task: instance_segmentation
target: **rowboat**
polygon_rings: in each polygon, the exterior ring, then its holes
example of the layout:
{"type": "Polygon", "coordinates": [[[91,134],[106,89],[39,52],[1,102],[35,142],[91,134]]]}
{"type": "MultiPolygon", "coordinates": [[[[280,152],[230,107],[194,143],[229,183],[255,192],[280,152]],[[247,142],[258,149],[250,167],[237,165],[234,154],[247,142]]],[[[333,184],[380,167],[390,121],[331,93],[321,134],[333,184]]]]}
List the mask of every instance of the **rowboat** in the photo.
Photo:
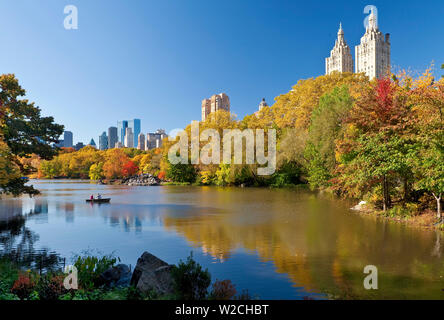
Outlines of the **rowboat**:
{"type": "Polygon", "coordinates": [[[87,199],[86,202],[95,203],[109,203],[111,199],[112,198],[103,198],[101,199],[87,199]]]}

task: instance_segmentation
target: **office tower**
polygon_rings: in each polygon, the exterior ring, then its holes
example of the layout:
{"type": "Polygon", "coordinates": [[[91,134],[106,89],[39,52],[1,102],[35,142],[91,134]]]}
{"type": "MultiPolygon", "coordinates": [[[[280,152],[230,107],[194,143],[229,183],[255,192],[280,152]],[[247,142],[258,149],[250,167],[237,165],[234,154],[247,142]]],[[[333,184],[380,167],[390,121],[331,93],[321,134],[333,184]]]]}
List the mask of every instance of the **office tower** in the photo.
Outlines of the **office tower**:
{"type": "Polygon", "coordinates": [[[219,110],[224,110],[228,112],[230,112],[230,101],[228,96],[224,93],[219,93],[221,94],[213,95],[210,99],[206,99],[202,100],[202,107],[201,105],[202,113],[202,121],[205,121],[208,117],[209,114],[215,112],[219,110]]]}
{"type": "Polygon", "coordinates": [[[118,141],[118,131],[117,127],[109,127],[108,130],[108,148],[114,148],[116,144],[118,141]]]}
{"type": "Polygon", "coordinates": [[[63,146],[66,148],[72,148],[73,146],[73,133],[70,131],[65,131],[64,134],[64,141],[63,146]]]}
{"type": "Polygon", "coordinates": [[[344,36],[344,32],[342,28],[342,24],[340,24],[338,35],[334,48],[331,51],[330,57],[326,58],[326,74],[330,74],[335,71],[341,72],[353,72],[353,60],[350,48],[347,44],[344,36]]]}
{"type": "Polygon", "coordinates": [[[138,136],[141,132],[141,120],[139,119],[135,119],[128,121],[128,127],[132,129],[132,131],[134,138],[133,144],[134,148],[137,148],[138,144],[138,136]]]}
{"type": "Polygon", "coordinates": [[[108,149],[108,135],[107,137],[106,132],[103,132],[99,137],[99,150],[104,150],[108,149]]]}
{"type": "Polygon", "coordinates": [[[124,143],[125,133],[126,133],[126,129],[128,126],[128,121],[124,120],[122,121],[118,121],[117,127],[118,131],[118,141],[122,143],[122,144],[124,143]]]}
{"type": "Polygon", "coordinates": [[[123,144],[119,141],[117,143],[116,141],[114,148],[123,148],[123,144]]]}
{"type": "Polygon", "coordinates": [[[137,148],[140,150],[145,150],[145,135],[142,133],[141,132],[138,136],[138,143],[137,148]]]}
{"type": "Polygon", "coordinates": [[[75,150],[77,151],[85,147],[85,146],[82,142],[78,142],[74,147],[75,150]]]}
{"type": "Polygon", "coordinates": [[[127,148],[133,148],[134,146],[134,135],[132,131],[132,128],[128,127],[127,129],[126,127],[126,131],[124,139],[124,146],[127,148]]]}
{"type": "Polygon", "coordinates": [[[390,53],[391,49],[390,40],[390,35],[386,33],[385,38],[383,34],[379,29],[376,15],[372,12],[369,18],[368,25],[359,45],[355,47],[355,72],[359,73],[363,72],[371,79],[384,77],[390,70],[390,53]]]}
{"type": "Polygon", "coordinates": [[[168,136],[163,129],[159,129],[154,133],[147,133],[146,146],[145,145],[146,150],[150,150],[156,148],[158,148],[162,146],[162,141],[168,136]]]}
{"type": "Polygon", "coordinates": [[[91,139],[90,143],[88,145],[93,147],[96,148],[97,147],[95,142],[94,139],[91,139]]]}

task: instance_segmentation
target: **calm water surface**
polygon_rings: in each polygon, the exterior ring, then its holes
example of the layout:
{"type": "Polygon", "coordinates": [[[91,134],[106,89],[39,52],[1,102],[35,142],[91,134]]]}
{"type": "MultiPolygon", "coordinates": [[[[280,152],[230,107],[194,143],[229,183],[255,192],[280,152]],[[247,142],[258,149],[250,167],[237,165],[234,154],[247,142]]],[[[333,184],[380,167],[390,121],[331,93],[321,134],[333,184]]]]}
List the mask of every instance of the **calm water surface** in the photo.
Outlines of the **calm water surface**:
{"type": "Polygon", "coordinates": [[[252,294],[264,299],[302,299],[306,297],[325,298],[329,294],[343,298],[444,299],[444,236],[439,232],[414,228],[400,224],[354,214],[350,209],[351,203],[326,198],[306,191],[244,188],[184,187],[172,186],[150,187],[102,186],[79,181],[32,181],[43,194],[33,199],[26,197],[17,199],[3,198],[0,202],[0,256],[13,256],[27,266],[34,266],[43,260],[46,265],[57,262],[60,256],[70,262],[73,255],[88,250],[106,254],[114,252],[123,262],[134,266],[139,256],[146,250],[170,263],[176,263],[193,252],[194,258],[211,272],[213,279],[232,279],[239,291],[246,288],[252,294]],[[379,290],[366,291],[363,287],[363,270],[366,265],[376,265],[379,272],[379,290]],[[113,199],[111,204],[97,205],[86,204],[85,199],[98,192],[113,199]]]}

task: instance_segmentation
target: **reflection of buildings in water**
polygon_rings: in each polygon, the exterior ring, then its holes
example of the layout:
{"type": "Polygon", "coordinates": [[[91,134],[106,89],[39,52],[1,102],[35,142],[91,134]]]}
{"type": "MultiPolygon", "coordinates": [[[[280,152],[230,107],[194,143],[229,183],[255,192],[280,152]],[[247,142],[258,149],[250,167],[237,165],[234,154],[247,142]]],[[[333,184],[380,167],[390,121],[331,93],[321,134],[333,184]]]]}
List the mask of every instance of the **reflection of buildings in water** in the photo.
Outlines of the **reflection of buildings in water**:
{"type": "Polygon", "coordinates": [[[0,201],[0,222],[5,222],[15,218],[16,217],[22,215],[22,211],[21,202],[12,200],[4,200],[0,201]]]}
{"type": "Polygon", "coordinates": [[[44,200],[36,200],[34,208],[34,212],[32,212],[36,214],[40,214],[44,213],[47,214],[48,212],[48,202],[44,200]]]}
{"type": "Polygon", "coordinates": [[[442,251],[441,240],[430,233],[406,229],[396,224],[378,224],[358,216],[348,216],[342,212],[333,213],[325,211],[323,206],[312,205],[306,208],[298,208],[297,214],[291,217],[283,210],[270,213],[268,219],[263,219],[263,211],[259,220],[254,223],[253,212],[229,212],[221,214],[189,215],[187,217],[165,216],[164,221],[165,227],[182,235],[195,246],[201,247],[202,251],[223,262],[230,258],[230,254],[238,248],[243,248],[259,256],[261,261],[271,261],[276,267],[276,272],[288,274],[295,287],[302,287],[306,290],[317,292],[321,291],[340,295],[346,293],[348,297],[368,297],[368,293],[362,288],[363,267],[368,264],[378,265],[384,270],[394,270],[392,275],[386,275],[387,289],[380,295],[393,298],[399,297],[399,279],[409,279],[418,285],[422,293],[410,291],[411,297],[433,296],[429,289],[439,287],[436,280],[440,274],[444,277],[444,261],[436,259],[442,251]],[[422,248],[434,247],[434,257],[422,248]]]}
{"type": "Polygon", "coordinates": [[[65,202],[61,203],[56,203],[55,208],[56,208],[56,212],[64,213],[65,215],[65,222],[69,223],[73,223],[74,222],[74,218],[75,204],[71,202],[65,202]]]}
{"type": "Polygon", "coordinates": [[[138,233],[142,232],[144,223],[153,226],[159,226],[163,225],[163,217],[168,211],[169,205],[115,205],[101,208],[100,213],[103,217],[105,221],[109,223],[113,227],[120,226],[125,232],[129,232],[133,230],[138,233]]]}

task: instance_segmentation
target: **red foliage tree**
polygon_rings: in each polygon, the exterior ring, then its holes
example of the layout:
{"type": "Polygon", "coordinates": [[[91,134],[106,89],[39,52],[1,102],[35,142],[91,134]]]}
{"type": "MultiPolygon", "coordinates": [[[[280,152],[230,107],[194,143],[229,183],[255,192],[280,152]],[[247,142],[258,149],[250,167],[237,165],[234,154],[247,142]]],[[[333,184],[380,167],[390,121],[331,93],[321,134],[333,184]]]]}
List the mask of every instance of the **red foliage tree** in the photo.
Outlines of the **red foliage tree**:
{"type": "Polygon", "coordinates": [[[133,161],[130,160],[124,164],[122,169],[122,173],[124,177],[128,177],[134,175],[138,172],[139,168],[138,167],[133,161]]]}
{"type": "Polygon", "coordinates": [[[166,175],[165,171],[161,171],[158,175],[158,178],[161,180],[165,180],[166,175]]]}

